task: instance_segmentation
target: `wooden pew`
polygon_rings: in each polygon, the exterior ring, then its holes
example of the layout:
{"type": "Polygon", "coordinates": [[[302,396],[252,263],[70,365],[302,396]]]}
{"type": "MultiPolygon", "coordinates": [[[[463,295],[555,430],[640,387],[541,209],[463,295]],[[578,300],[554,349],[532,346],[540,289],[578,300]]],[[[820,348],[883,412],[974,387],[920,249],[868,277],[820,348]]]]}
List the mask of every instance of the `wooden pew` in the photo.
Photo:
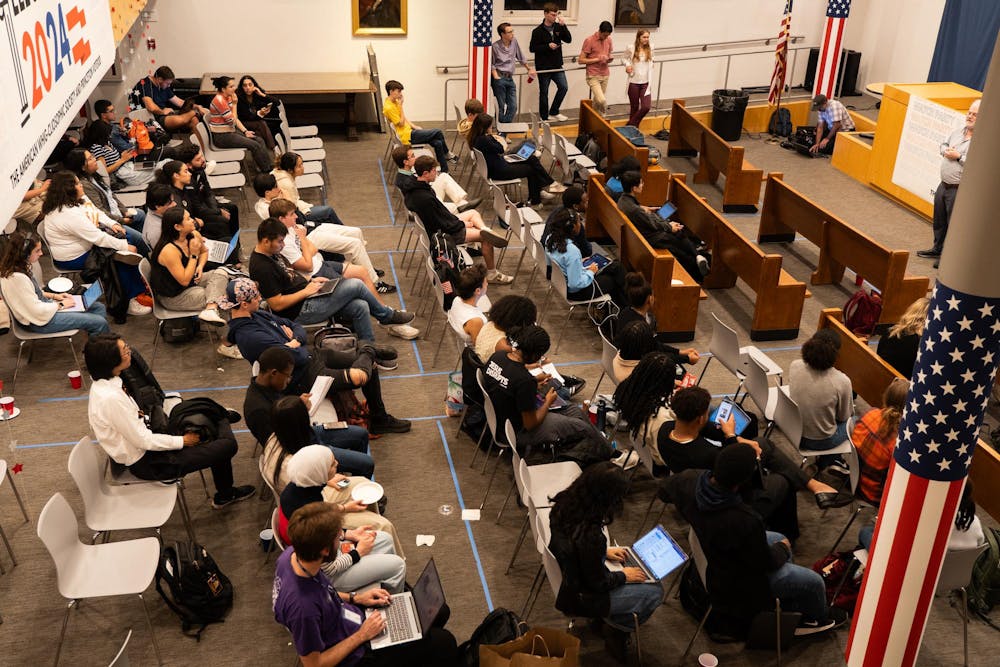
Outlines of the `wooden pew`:
{"type": "Polygon", "coordinates": [[[680,179],[675,176],[671,181],[670,200],[677,208],[676,219],[684,224],[710,248],[713,258],[711,271],[702,284],[707,288],[727,288],[735,286],[738,277],[745,281],[756,294],[750,334],[752,340],[775,340],[797,338],[804,300],[807,295],[806,286],[782,269],[782,255],[766,254],[755,244],[745,237],[680,179]]]}
{"type": "Polygon", "coordinates": [[[628,155],[632,155],[639,162],[643,175],[647,173],[649,158],[649,148],[634,145],[623,136],[600,114],[593,109],[592,101],[588,99],[582,99],[580,108],[579,133],[587,132],[592,134],[598,144],[607,157],[609,167],[628,155]]]}
{"type": "Polygon", "coordinates": [[[698,170],[694,178],[696,183],[716,183],[720,174],[726,177],[723,192],[723,212],[756,212],[764,172],[744,160],[744,148],[732,146],[709,128],[700,122],[686,110],[683,99],[675,99],[672,106],[670,133],[667,155],[671,157],[678,156],[699,156],[698,170]]]}
{"type": "MultiPolygon", "coordinates": [[[[890,382],[901,375],[879,357],[871,347],[851,333],[842,323],[843,315],[841,309],[825,309],[820,314],[818,329],[829,328],[837,331],[841,335],[842,345],[835,366],[851,378],[853,389],[873,407],[882,407],[882,394],[890,382]]],[[[989,513],[995,520],[1000,520],[1000,454],[991,446],[980,439],[973,454],[970,477],[975,487],[975,497],[977,504],[989,513]]]]}
{"type": "MultiPolygon", "coordinates": [[[[587,236],[591,238],[609,238],[617,245],[621,262],[630,270],[641,272],[652,285],[655,298],[654,313],[664,338],[672,342],[689,341],[694,338],[699,303],[702,293],[700,286],[681,266],[669,251],[662,249],[654,249],[635,228],[604,189],[604,175],[597,174],[590,177],[588,184],[588,207],[586,217],[587,236]]],[[[665,177],[669,180],[669,171],[650,171],[650,177],[658,181],[665,177]]]]}
{"type": "Polygon", "coordinates": [[[781,173],[772,172],[768,175],[757,239],[758,243],[769,242],[791,242],[797,232],[819,247],[820,254],[816,270],[811,277],[811,284],[840,284],[846,268],[850,268],[881,292],[884,305],[878,323],[880,331],[898,321],[907,308],[917,299],[926,295],[929,288],[929,279],[925,276],[907,275],[908,251],[889,249],[816,204],[783,181],[781,173]]]}

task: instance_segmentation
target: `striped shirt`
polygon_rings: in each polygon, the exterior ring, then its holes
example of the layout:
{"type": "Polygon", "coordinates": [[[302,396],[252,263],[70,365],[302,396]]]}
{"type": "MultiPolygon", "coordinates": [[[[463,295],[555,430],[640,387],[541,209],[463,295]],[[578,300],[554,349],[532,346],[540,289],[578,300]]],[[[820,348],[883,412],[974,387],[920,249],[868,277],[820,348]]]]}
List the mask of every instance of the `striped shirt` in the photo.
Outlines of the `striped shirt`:
{"type": "Polygon", "coordinates": [[[210,130],[217,133],[235,132],[235,121],[232,101],[227,97],[220,93],[215,96],[210,104],[208,114],[206,114],[206,121],[210,130]]]}
{"type": "Polygon", "coordinates": [[[121,153],[109,143],[104,145],[96,144],[92,144],[88,149],[95,159],[99,160],[103,159],[107,167],[117,162],[121,159],[121,153]]]}

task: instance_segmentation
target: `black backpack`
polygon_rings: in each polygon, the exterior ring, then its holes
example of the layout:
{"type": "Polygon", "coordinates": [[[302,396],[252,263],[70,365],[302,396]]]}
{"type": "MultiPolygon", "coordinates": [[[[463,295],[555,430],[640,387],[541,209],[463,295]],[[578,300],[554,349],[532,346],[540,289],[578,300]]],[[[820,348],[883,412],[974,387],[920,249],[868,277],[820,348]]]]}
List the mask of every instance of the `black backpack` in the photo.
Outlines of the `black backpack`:
{"type": "Polygon", "coordinates": [[[780,108],[773,112],[770,118],[768,131],[772,136],[789,137],[792,133],[792,125],[790,111],[786,108],[780,108]]]}
{"type": "Polygon", "coordinates": [[[435,233],[431,240],[433,245],[432,254],[434,269],[440,281],[444,295],[444,307],[445,311],[449,310],[455,297],[454,285],[458,278],[461,270],[467,267],[464,257],[449,234],[440,231],[435,233]]]}
{"type": "Polygon", "coordinates": [[[155,577],[155,587],[165,602],[182,620],[182,632],[200,641],[201,635],[207,625],[214,622],[222,622],[233,603],[233,587],[228,577],[224,574],[204,547],[194,542],[178,542],[172,546],[163,546],[155,577]]]}
{"type": "Polygon", "coordinates": [[[479,667],[479,648],[480,644],[493,645],[502,644],[520,637],[527,629],[527,624],[515,613],[499,606],[490,612],[473,632],[468,640],[462,643],[458,648],[460,659],[458,663],[464,667],[479,667]]]}
{"type": "Polygon", "coordinates": [[[185,343],[193,339],[200,329],[199,320],[195,317],[185,317],[181,318],[176,318],[163,321],[160,331],[165,342],[173,344],[178,344],[185,343]]]}

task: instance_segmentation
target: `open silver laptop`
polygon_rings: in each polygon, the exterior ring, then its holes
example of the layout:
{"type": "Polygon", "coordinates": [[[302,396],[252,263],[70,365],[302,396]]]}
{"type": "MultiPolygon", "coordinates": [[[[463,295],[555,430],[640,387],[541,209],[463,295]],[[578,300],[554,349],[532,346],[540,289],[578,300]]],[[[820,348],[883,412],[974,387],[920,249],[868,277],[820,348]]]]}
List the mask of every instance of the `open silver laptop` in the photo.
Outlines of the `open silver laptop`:
{"type": "Polygon", "coordinates": [[[624,563],[607,562],[608,569],[619,571],[625,567],[636,567],[643,571],[647,577],[645,581],[635,583],[652,583],[660,581],[687,561],[688,556],[661,525],[658,525],[644,535],[630,547],[625,547],[626,558],[624,563]]]}
{"type": "Polygon", "coordinates": [[[536,147],[534,143],[526,139],[521,145],[517,151],[504,156],[504,159],[508,162],[520,162],[528,159],[535,153],[536,147]]]}
{"type": "Polygon", "coordinates": [[[386,622],[384,631],[370,642],[372,650],[376,650],[421,639],[429,629],[445,603],[445,597],[436,566],[432,557],[425,567],[412,590],[393,595],[391,603],[385,607],[367,610],[365,615],[382,614],[386,622]]]}

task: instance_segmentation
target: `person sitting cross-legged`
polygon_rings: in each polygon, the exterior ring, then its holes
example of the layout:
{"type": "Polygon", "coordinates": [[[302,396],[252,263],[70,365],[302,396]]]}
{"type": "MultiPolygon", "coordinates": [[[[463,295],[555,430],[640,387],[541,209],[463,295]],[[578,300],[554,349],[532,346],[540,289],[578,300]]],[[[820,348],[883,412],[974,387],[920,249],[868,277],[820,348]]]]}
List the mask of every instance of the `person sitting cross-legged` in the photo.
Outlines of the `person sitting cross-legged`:
{"type": "Polygon", "coordinates": [[[142,479],[167,481],[174,480],[194,471],[210,468],[216,490],[212,504],[215,509],[246,499],[255,493],[255,486],[234,486],[231,459],[237,454],[238,446],[229,421],[240,416],[234,412],[214,421],[215,440],[203,441],[199,433],[190,430],[183,435],[156,434],[148,427],[134,397],[130,396],[123,386],[121,373],[131,365],[131,347],[116,334],[110,333],[91,337],[84,349],[86,365],[93,380],[89,395],[88,413],[90,426],[100,445],[115,463],[128,469],[134,475],[142,479]]]}
{"type": "Polygon", "coordinates": [[[451,612],[445,605],[421,639],[373,651],[367,643],[385,631],[385,618],[377,613],[365,617],[365,607],[383,607],[391,602],[391,593],[381,588],[373,588],[360,592],[339,592],[323,572],[323,564],[341,551],[341,513],[327,503],[317,502],[302,506],[289,518],[288,533],[291,546],[278,557],[272,594],[275,619],[289,630],[296,650],[304,667],[343,665],[364,665],[368,667],[423,667],[430,664],[439,667],[456,667],[459,663],[455,638],[443,628],[451,612]]]}
{"type": "Polygon", "coordinates": [[[495,233],[488,229],[477,211],[468,211],[458,216],[449,211],[433,192],[431,185],[437,178],[439,163],[431,156],[420,156],[414,163],[415,179],[396,181],[403,193],[406,207],[420,218],[426,232],[433,242],[433,238],[439,231],[451,236],[456,245],[480,241],[484,261],[488,270],[487,278],[491,283],[506,284],[513,282],[513,277],[499,272],[496,268],[494,248],[504,248],[508,243],[506,238],[495,233]]]}
{"type": "MultiPolygon", "coordinates": [[[[255,283],[248,278],[236,278],[226,287],[226,297],[218,303],[220,308],[231,311],[228,338],[238,346],[242,355],[252,364],[269,348],[282,345],[293,354],[294,368],[287,392],[296,395],[308,393],[318,375],[330,376],[334,380],[327,397],[332,397],[339,391],[360,388],[367,401],[370,419],[370,429],[373,434],[410,431],[409,421],[397,419],[387,412],[383,401],[378,370],[395,368],[397,355],[394,349],[362,344],[356,356],[324,349],[322,356],[311,355],[305,330],[300,324],[274,314],[260,311],[261,295],[255,283]]],[[[313,396],[310,400],[323,400],[322,396],[313,396]]]]}
{"type": "Polygon", "coordinates": [[[528,202],[533,206],[538,206],[543,200],[552,200],[567,188],[563,184],[553,180],[536,155],[532,155],[523,161],[509,162],[505,159],[505,143],[498,139],[494,129],[493,118],[484,112],[476,117],[466,137],[470,149],[477,149],[484,157],[488,177],[495,180],[526,179],[529,193],[528,202]]]}

